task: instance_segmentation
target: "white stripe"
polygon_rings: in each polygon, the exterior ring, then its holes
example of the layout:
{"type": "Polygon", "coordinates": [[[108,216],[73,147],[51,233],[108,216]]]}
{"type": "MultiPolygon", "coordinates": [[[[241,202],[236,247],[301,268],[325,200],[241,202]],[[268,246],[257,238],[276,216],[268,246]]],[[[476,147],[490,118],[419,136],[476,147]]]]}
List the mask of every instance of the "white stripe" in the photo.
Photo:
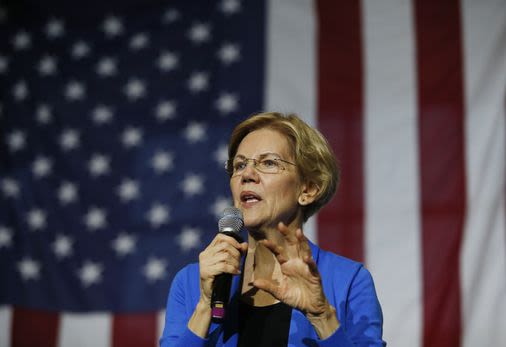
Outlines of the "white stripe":
{"type": "Polygon", "coordinates": [[[163,333],[163,331],[165,324],[165,317],[166,311],[165,309],[161,311],[160,311],[157,316],[157,342],[158,342],[163,333]]]}
{"type": "Polygon", "coordinates": [[[12,314],[12,310],[10,306],[2,306],[0,309],[0,346],[4,346],[6,347],[11,345],[11,330],[12,314]]]}
{"type": "Polygon", "coordinates": [[[365,67],[365,168],[366,230],[365,235],[366,249],[365,256],[367,264],[373,275],[384,314],[384,338],[391,346],[420,346],[422,321],[420,220],[419,207],[419,181],[416,83],[414,54],[413,10],[409,1],[390,0],[386,1],[364,0],[363,5],[365,67]]]}
{"type": "Polygon", "coordinates": [[[61,322],[58,346],[62,347],[66,347],[70,346],[75,347],[109,347],[111,344],[111,321],[112,317],[108,314],[104,313],[84,314],[79,314],[67,313],[62,315],[61,322]]]}
{"type": "Polygon", "coordinates": [[[463,347],[480,346],[506,346],[506,241],[505,236],[506,224],[504,216],[506,209],[504,197],[505,189],[506,128],[504,112],[506,89],[506,1],[486,1],[463,0],[462,13],[465,70],[466,128],[466,159],[468,203],[467,207],[468,215],[464,232],[463,245],[460,262],[460,270],[462,285],[462,297],[463,347]]]}
{"type": "MultiPolygon", "coordinates": [[[[309,125],[316,126],[316,57],[314,4],[312,0],[268,0],[267,5],[267,48],[266,65],[265,110],[270,111],[291,112],[298,113],[309,125]]],[[[316,242],[315,218],[311,218],[304,226],[304,233],[312,241],[316,242]]]]}

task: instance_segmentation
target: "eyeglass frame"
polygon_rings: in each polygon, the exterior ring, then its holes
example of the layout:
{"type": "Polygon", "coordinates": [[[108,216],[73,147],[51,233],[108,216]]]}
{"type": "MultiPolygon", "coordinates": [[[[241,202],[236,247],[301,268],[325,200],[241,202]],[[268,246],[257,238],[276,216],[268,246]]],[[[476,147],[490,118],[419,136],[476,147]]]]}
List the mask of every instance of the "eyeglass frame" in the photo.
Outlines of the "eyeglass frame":
{"type": "MultiPolygon", "coordinates": [[[[253,168],[259,172],[269,174],[276,174],[280,172],[275,173],[265,172],[257,168],[258,162],[261,162],[263,160],[272,160],[277,162],[281,162],[295,166],[297,166],[296,164],[278,157],[276,153],[265,153],[260,155],[260,158],[257,159],[253,158],[247,158],[241,155],[240,158],[246,162],[246,167],[241,171],[243,172],[246,168],[249,162],[252,161],[253,163],[253,168]],[[273,155],[277,157],[274,158],[264,158],[269,155],[273,155]]],[[[234,158],[226,160],[224,164],[224,168],[231,178],[240,174],[238,173],[234,174],[233,169],[233,162],[238,158],[234,156],[234,158]],[[229,167],[232,167],[232,170],[229,170],[229,167]]],[[[279,165],[280,170],[286,170],[285,166],[279,165]]]]}

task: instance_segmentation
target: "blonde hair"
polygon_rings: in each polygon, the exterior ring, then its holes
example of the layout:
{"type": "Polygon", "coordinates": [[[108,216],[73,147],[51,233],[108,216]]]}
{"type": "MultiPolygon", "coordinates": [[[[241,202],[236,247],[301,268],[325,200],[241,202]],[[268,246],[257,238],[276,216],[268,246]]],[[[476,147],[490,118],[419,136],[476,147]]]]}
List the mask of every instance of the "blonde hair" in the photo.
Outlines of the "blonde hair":
{"type": "Polygon", "coordinates": [[[233,131],[229,141],[228,152],[229,159],[233,159],[241,142],[249,133],[256,130],[268,128],[277,131],[288,139],[296,166],[303,181],[318,186],[318,191],[315,200],[310,204],[303,207],[303,216],[304,222],[331,200],[337,189],[340,176],[340,171],[336,159],[328,142],[319,131],[309,126],[295,114],[284,114],[276,112],[265,112],[256,114],[241,122],[233,131]]]}

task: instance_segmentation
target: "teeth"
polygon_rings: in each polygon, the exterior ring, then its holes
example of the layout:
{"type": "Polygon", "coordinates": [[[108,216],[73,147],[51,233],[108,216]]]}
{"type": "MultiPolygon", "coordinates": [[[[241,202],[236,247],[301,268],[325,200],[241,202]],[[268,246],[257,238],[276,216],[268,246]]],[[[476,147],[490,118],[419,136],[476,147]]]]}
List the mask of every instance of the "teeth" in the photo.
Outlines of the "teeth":
{"type": "Polygon", "coordinates": [[[243,201],[248,202],[256,202],[260,200],[256,197],[251,195],[247,196],[245,196],[243,197],[243,201]]]}

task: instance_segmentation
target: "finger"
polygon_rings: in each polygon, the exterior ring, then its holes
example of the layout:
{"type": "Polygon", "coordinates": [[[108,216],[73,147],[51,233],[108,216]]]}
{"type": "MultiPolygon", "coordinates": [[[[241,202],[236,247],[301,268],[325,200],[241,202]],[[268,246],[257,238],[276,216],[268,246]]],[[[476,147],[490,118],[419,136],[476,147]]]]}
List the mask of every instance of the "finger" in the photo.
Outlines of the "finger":
{"type": "Polygon", "coordinates": [[[262,245],[269,249],[273,254],[277,256],[281,254],[283,250],[281,246],[279,246],[272,241],[270,240],[265,240],[265,239],[258,242],[262,244],[262,245]]]}
{"type": "Polygon", "coordinates": [[[273,242],[269,240],[263,240],[259,242],[270,250],[275,256],[280,264],[284,264],[288,259],[287,258],[284,254],[284,250],[283,247],[277,245],[273,242]]]}
{"type": "Polygon", "coordinates": [[[224,244],[220,244],[204,251],[199,254],[199,262],[209,264],[213,264],[218,261],[228,258],[233,259],[237,262],[240,262],[241,256],[238,250],[229,245],[224,244]]]}
{"type": "Polygon", "coordinates": [[[234,249],[235,253],[231,253],[231,250],[224,250],[220,252],[215,253],[210,259],[211,259],[213,264],[219,263],[220,262],[225,261],[230,264],[239,264],[241,261],[241,257],[239,253],[236,249],[234,249]]]}
{"type": "Polygon", "coordinates": [[[212,250],[210,253],[214,255],[225,252],[229,254],[233,257],[239,259],[241,256],[240,250],[229,244],[230,243],[223,243],[217,244],[212,250]]]}
{"type": "Polygon", "coordinates": [[[282,222],[279,222],[278,225],[278,229],[282,234],[286,236],[289,232],[289,230],[287,226],[282,222]]]}
{"type": "Polygon", "coordinates": [[[226,257],[221,257],[223,258],[217,259],[212,263],[207,264],[207,268],[209,272],[213,275],[216,275],[220,273],[226,273],[239,274],[241,265],[240,263],[231,259],[226,257]]]}
{"type": "Polygon", "coordinates": [[[246,242],[244,242],[240,244],[240,251],[243,253],[247,252],[248,248],[248,243],[246,242]]]}
{"type": "Polygon", "coordinates": [[[203,261],[201,261],[202,266],[207,267],[213,267],[220,266],[220,264],[228,264],[232,265],[236,267],[240,267],[241,262],[240,259],[232,258],[229,254],[225,253],[219,253],[212,257],[205,258],[203,261]]]}
{"type": "Polygon", "coordinates": [[[306,238],[301,229],[297,229],[296,232],[296,236],[299,246],[299,250],[301,254],[307,254],[311,255],[311,250],[308,239],[306,238]]]}
{"type": "Polygon", "coordinates": [[[297,240],[304,249],[310,249],[308,240],[306,236],[304,234],[302,230],[300,228],[296,230],[295,235],[297,240]]]}
{"type": "Polygon", "coordinates": [[[225,262],[220,262],[220,263],[204,266],[201,268],[200,272],[201,280],[211,280],[220,274],[225,273],[234,275],[238,275],[242,272],[240,266],[232,265],[225,262]]]}
{"type": "Polygon", "coordinates": [[[227,273],[236,275],[241,273],[240,268],[240,267],[226,263],[221,263],[218,270],[220,270],[214,275],[217,275],[221,273],[227,273]]]}
{"type": "Polygon", "coordinates": [[[276,299],[281,300],[280,297],[280,293],[279,286],[278,286],[272,281],[264,279],[257,279],[252,282],[252,283],[254,287],[261,289],[269,293],[275,297],[276,299]]]}
{"type": "Polygon", "coordinates": [[[217,244],[225,242],[226,243],[230,244],[234,247],[238,249],[241,247],[239,242],[233,237],[225,234],[223,233],[218,233],[216,237],[215,236],[216,244],[217,244]]]}
{"type": "Polygon", "coordinates": [[[297,242],[295,241],[297,240],[294,236],[294,234],[283,222],[279,222],[277,228],[278,226],[278,231],[291,243],[297,242]]]}
{"type": "Polygon", "coordinates": [[[209,246],[214,246],[222,242],[225,235],[224,235],[221,233],[217,233],[216,235],[211,242],[209,246]]]}
{"type": "Polygon", "coordinates": [[[319,272],[317,266],[317,265],[312,256],[306,256],[304,260],[305,262],[308,266],[310,271],[313,275],[318,275],[319,277],[319,272]]]}
{"type": "Polygon", "coordinates": [[[295,233],[297,240],[302,241],[306,238],[305,237],[303,234],[301,229],[299,228],[298,228],[295,233]]]}
{"type": "Polygon", "coordinates": [[[210,269],[209,272],[210,278],[213,278],[219,275],[224,273],[233,275],[237,275],[241,274],[241,273],[240,269],[232,266],[228,264],[223,264],[223,266],[218,267],[210,269]]]}

